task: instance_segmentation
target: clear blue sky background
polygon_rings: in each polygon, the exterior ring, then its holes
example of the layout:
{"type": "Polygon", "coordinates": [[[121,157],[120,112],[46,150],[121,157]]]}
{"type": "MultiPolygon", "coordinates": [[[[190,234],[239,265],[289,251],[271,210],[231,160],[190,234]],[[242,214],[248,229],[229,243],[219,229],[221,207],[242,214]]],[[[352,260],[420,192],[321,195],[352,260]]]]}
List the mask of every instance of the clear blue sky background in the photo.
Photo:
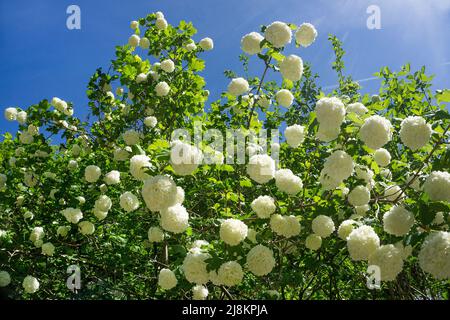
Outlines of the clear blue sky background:
{"type": "MultiPolygon", "coordinates": [[[[203,74],[214,101],[227,84],[222,70],[231,69],[241,73],[239,60],[241,36],[252,31],[259,31],[259,26],[277,20],[294,23],[311,22],[316,26],[320,36],[313,45],[305,49],[298,49],[292,45],[287,52],[299,54],[304,60],[312,63],[315,71],[321,75],[320,84],[329,92],[337,80],[331,68],[333,54],[326,36],[330,33],[335,34],[344,41],[344,47],[347,52],[345,59],[348,73],[356,79],[362,79],[363,92],[376,93],[379,84],[370,77],[385,64],[396,70],[405,62],[411,62],[413,70],[425,64],[429,73],[435,74],[435,88],[450,88],[450,0],[233,0],[220,1],[206,0],[95,0],[43,0],[35,1],[13,0],[0,0],[0,106],[1,110],[0,133],[16,130],[18,124],[7,122],[3,117],[3,109],[10,106],[19,106],[24,108],[45,98],[51,99],[54,95],[75,103],[75,115],[84,119],[87,109],[86,86],[89,78],[98,66],[107,67],[113,57],[115,45],[126,43],[131,33],[129,22],[154,11],[163,11],[169,23],[177,24],[181,20],[192,21],[198,30],[195,40],[208,36],[214,39],[215,49],[201,55],[206,61],[206,70],[203,74]],[[67,30],[66,25],[66,9],[71,3],[81,7],[81,30],[67,30]],[[381,8],[381,30],[370,30],[366,27],[367,7],[374,4],[381,8]]],[[[252,71],[259,73],[260,66],[252,60],[252,71]]]]}

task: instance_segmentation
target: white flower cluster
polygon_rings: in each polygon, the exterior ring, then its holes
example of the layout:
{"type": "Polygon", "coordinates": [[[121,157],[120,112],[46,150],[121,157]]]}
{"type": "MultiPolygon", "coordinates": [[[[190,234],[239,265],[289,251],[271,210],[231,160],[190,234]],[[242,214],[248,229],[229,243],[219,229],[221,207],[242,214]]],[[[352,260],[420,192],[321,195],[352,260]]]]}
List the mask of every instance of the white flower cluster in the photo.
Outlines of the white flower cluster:
{"type": "Polygon", "coordinates": [[[271,272],[275,265],[275,261],[272,250],[262,245],[257,245],[250,250],[247,255],[246,260],[246,264],[248,269],[254,274],[258,276],[262,276],[266,275],[271,272]]]}
{"type": "Polygon", "coordinates": [[[275,21],[268,26],[265,30],[265,39],[270,43],[276,48],[280,48],[291,42],[292,32],[289,26],[285,23],[279,21],[275,21]]]}
{"type": "Polygon", "coordinates": [[[166,96],[168,95],[170,91],[170,87],[167,83],[163,81],[164,82],[159,82],[155,87],[155,91],[157,95],[157,96],[161,97],[166,96]]]}
{"type": "Polygon", "coordinates": [[[266,154],[256,155],[251,156],[247,165],[247,173],[250,177],[250,178],[258,183],[263,184],[268,182],[274,177],[275,173],[275,162],[270,156],[266,154]]]}
{"type": "Polygon", "coordinates": [[[288,126],[285,130],[284,134],[286,138],[286,143],[293,148],[296,148],[302,144],[304,140],[306,135],[305,131],[305,127],[297,124],[295,124],[291,126],[288,126]]]}
{"type": "Polygon", "coordinates": [[[376,150],[373,156],[374,160],[380,167],[384,167],[389,165],[391,160],[391,156],[388,150],[387,150],[383,148],[380,148],[376,150]]]}
{"type": "Polygon", "coordinates": [[[169,269],[165,268],[164,268],[160,270],[158,278],[158,285],[162,288],[166,290],[169,290],[173,288],[177,285],[177,279],[173,271],[169,269]]]}
{"type": "Polygon", "coordinates": [[[204,261],[212,257],[207,253],[203,252],[200,248],[192,248],[187,254],[183,262],[182,269],[184,273],[186,280],[192,283],[199,284],[206,284],[209,280],[209,274],[207,270],[207,263],[204,261]]]}
{"type": "Polygon", "coordinates": [[[418,256],[420,267],[426,272],[431,274],[435,278],[441,280],[446,280],[450,279],[450,233],[448,232],[440,231],[429,234],[423,243],[418,256]]]}
{"type": "Polygon", "coordinates": [[[369,148],[374,149],[378,149],[382,147],[392,139],[392,126],[389,120],[378,115],[374,115],[367,118],[364,122],[360,129],[359,134],[360,138],[369,148]]]}
{"type": "Polygon", "coordinates": [[[343,240],[347,240],[347,238],[354,229],[354,227],[356,223],[356,221],[350,219],[348,220],[344,220],[340,225],[337,232],[340,239],[341,238],[343,240]]]}
{"type": "Polygon", "coordinates": [[[329,217],[324,215],[320,215],[313,219],[312,224],[312,228],[313,232],[323,238],[325,238],[329,236],[334,232],[335,228],[335,226],[333,220],[329,217]]]}
{"type": "Polygon", "coordinates": [[[178,191],[175,183],[171,177],[161,175],[157,175],[145,180],[144,185],[142,189],[142,196],[149,210],[153,212],[164,210],[178,203],[177,195],[178,191]]]}
{"type": "Polygon", "coordinates": [[[393,281],[402,270],[403,268],[403,252],[391,244],[387,245],[383,245],[377,248],[370,256],[368,260],[368,265],[378,266],[380,269],[380,280],[385,281],[393,281]]]}
{"type": "Polygon", "coordinates": [[[31,276],[26,276],[23,281],[22,285],[26,293],[32,294],[33,293],[37,292],[39,289],[40,284],[38,280],[35,277],[31,276]]]}
{"type": "Polygon", "coordinates": [[[68,222],[75,224],[76,224],[83,218],[83,214],[80,209],[71,208],[67,208],[61,211],[61,212],[68,222]]]}
{"type": "Polygon", "coordinates": [[[148,179],[150,176],[145,171],[152,167],[149,157],[145,155],[134,155],[130,160],[130,172],[133,177],[138,180],[142,181],[148,179]]]}
{"type": "Polygon", "coordinates": [[[45,243],[41,246],[41,250],[42,254],[49,256],[53,256],[53,255],[55,251],[55,247],[52,243],[48,242],[46,243],[45,243]]]}
{"type": "Polygon", "coordinates": [[[370,192],[368,188],[364,186],[357,186],[349,193],[348,198],[349,203],[353,206],[362,206],[368,204],[370,200],[370,192]]]}
{"type": "Polygon", "coordinates": [[[167,208],[160,211],[161,221],[161,226],[164,230],[175,233],[182,233],[188,228],[189,224],[189,216],[187,211],[183,205],[179,204],[175,205],[167,208]]]}
{"type": "Polygon", "coordinates": [[[319,124],[319,129],[316,136],[320,141],[328,142],[336,139],[340,132],[340,127],[345,118],[346,110],[344,105],[340,99],[336,97],[324,97],[317,101],[315,109],[317,120],[319,124]]]}
{"type": "Polygon", "coordinates": [[[352,103],[348,105],[347,106],[346,112],[349,113],[355,113],[356,115],[361,116],[367,113],[368,111],[368,109],[361,103],[359,102],[355,102],[357,103],[352,103]]]}
{"type": "Polygon", "coordinates": [[[275,98],[278,104],[282,106],[287,108],[291,106],[293,102],[294,98],[293,94],[288,90],[286,89],[281,89],[275,94],[275,98]]]}
{"type": "Polygon", "coordinates": [[[367,260],[370,256],[380,245],[380,240],[378,236],[371,226],[364,225],[355,229],[348,235],[347,240],[347,247],[351,258],[355,261],[363,260],[367,260]]]}
{"type": "Polygon", "coordinates": [[[133,129],[129,130],[128,130],[123,134],[123,138],[125,142],[128,146],[139,144],[140,140],[140,133],[133,129]]]}
{"type": "Polygon", "coordinates": [[[354,163],[352,157],[344,151],[340,150],[336,150],[326,159],[325,163],[320,175],[319,180],[325,190],[331,190],[336,188],[346,179],[351,176],[354,170],[354,163]]]}
{"type": "Polygon", "coordinates": [[[256,32],[251,32],[251,33],[244,35],[241,40],[241,47],[244,52],[250,55],[256,54],[261,52],[260,44],[263,39],[264,41],[264,37],[260,34],[256,32]]]}
{"type": "Polygon", "coordinates": [[[220,283],[230,287],[235,286],[241,283],[244,275],[241,265],[235,261],[230,261],[222,264],[219,268],[217,272],[217,273],[220,283]]]}
{"type": "Polygon", "coordinates": [[[106,174],[104,180],[107,185],[112,185],[119,184],[120,182],[120,172],[116,170],[113,170],[106,174]]]}
{"type": "Polygon", "coordinates": [[[383,221],[384,231],[390,234],[397,236],[404,236],[409,232],[415,221],[413,213],[407,210],[402,206],[393,206],[390,210],[383,215],[383,221]]]}
{"type": "Polygon", "coordinates": [[[241,77],[237,78],[232,79],[227,88],[229,94],[233,96],[237,96],[241,95],[245,93],[249,90],[249,86],[248,81],[241,77]]]}
{"type": "Polygon", "coordinates": [[[307,248],[314,251],[318,250],[321,247],[322,243],[322,238],[318,235],[313,233],[313,234],[308,235],[308,236],[305,240],[305,244],[306,248],[307,248]]]}
{"type": "Polygon", "coordinates": [[[162,230],[158,227],[150,227],[148,231],[148,238],[149,242],[161,242],[164,238],[164,234],[162,230]]]}
{"type": "Polygon", "coordinates": [[[436,201],[450,201],[450,173],[443,171],[432,171],[426,179],[423,186],[423,189],[428,196],[429,196],[431,200],[436,201]]]}
{"type": "Polygon", "coordinates": [[[198,167],[202,163],[203,157],[201,150],[196,147],[186,143],[177,140],[172,143],[170,154],[170,162],[172,167],[177,175],[185,176],[186,175],[191,175],[198,167]]]}
{"type": "Polygon", "coordinates": [[[299,234],[301,229],[300,223],[296,217],[292,215],[288,216],[283,216],[279,214],[275,214],[271,216],[270,222],[270,226],[273,231],[277,234],[289,238],[295,236],[299,234]]]}
{"type": "Polygon", "coordinates": [[[94,183],[94,182],[98,181],[101,175],[101,170],[98,166],[92,165],[90,165],[85,168],[85,180],[90,183],[94,183]]]}
{"type": "Polygon", "coordinates": [[[158,122],[156,117],[152,116],[149,116],[145,118],[144,121],[145,126],[149,127],[150,128],[154,128],[157,124],[158,122]]]}
{"type": "Polygon", "coordinates": [[[384,199],[390,201],[394,201],[398,199],[400,200],[404,198],[405,195],[404,194],[401,188],[397,185],[391,185],[386,188],[384,192],[384,199]]]}
{"type": "Polygon", "coordinates": [[[318,34],[316,29],[312,24],[308,23],[304,23],[300,25],[295,34],[296,42],[300,45],[304,47],[307,47],[311,45],[315,40],[318,34]]]}
{"type": "Polygon", "coordinates": [[[53,97],[51,101],[51,105],[55,107],[56,110],[63,113],[68,116],[72,116],[74,111],[73,110],[73,109],[68,106],[67,102],[57,97],[53,97]]]}
{"type": "Polygon", "coordinates": [[[193,300],[205,300],[207,297],[209,293],[208,289],[205,286],[201,285],[197,285],[192,288],[193,296],[193,300]]]}
{"type": "Polygon", "coordinates": [[[213,49],[214,47],[214,43],[212,39],[208,37],[207,37],[200,40],[199,45],[203,50],[208,51],[213,49]]]}
{"type": "Polygon", "coordinates": [[[139,200],[136,195],[135,195],[131,192],[127,191],[120,196],[119,201],[121,208],[125,210],[126,212],[130,212],[134,211],[138,209],[140,205],[139,200]]]}
{"type": "Polygon", "coordinates": [[[243,222],[239,220],[235,219],[227,219],[222,222],[220,226],[220,238],[226,243],[232,246],[238,245],[241,242],[247,237],[248,229],[247,225],[243,222]]]}
{"type": "Polygon", "coordinates": [[[282,74],[283,78],[290,80],[294,82],[300,80],[303,74],[303,62],[301,58],[299,56],[295,55],[289,55],[284,58],[279,65],[279,69],[281,74],[282,74]]]}
{"type": "Polygon", "coordinates": [[[175,70],[175,66],[174,62],[170,59],[166,59],[161,62],[160,65],[161,70],[162,70],[167,73],[171,73],[175,70]]]}
{"type": "Polygon", "coordinates": [[[263,219],[271,217],[269,216],[274,213],[276,209],[276,206],[273,198],[269,196],[259,196],[259,197],[252,201],[251,206],[252,210],[256,213],[258,217],[263,219]]]}
{"type": "Polygon", "coordinates": [[[401,128],[399,133],[402,143],[409,148],[414,151],[419,149],[426,145],[429,141],[431,137],[432,132],[432,128],[430,124],[427,124],[425,119],[421,117],[417,116],[410,116],[401,121],[401,128]]]}
{"type": "Polygon", "coordinates": [[[78,224],[78,225],[80,233],[84,235],[90,235],[94,233],[95,232],[95,228],[94,224],[88,221],[83,221],[78,224]]]}
{"type": "Polygon", "coordinates": [[[275,180],[277,188],[281,191],[293,195],[297,194],[303,187],[303,184],[301,178],[293,174],[293,172],[289,169],[281,169],[275,172],[275,180]]]}
{"type": "Polygon", "coordinates": [[[6,271],[0,271],[0,288],[8,286],[10,284],[11,280],[10,274],[6,271]]]}

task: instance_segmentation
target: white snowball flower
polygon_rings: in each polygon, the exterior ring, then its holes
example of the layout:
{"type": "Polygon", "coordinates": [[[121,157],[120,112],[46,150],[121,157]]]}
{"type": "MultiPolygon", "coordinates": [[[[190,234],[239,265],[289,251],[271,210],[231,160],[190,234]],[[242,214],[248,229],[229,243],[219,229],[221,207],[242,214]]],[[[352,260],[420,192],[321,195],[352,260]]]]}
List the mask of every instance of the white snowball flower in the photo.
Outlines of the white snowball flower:
{"type": "Polygon", "coordinates": [[[158,278],[158,285],[162,288],[166,290],[169,290],[173,288],[177,285],[177,279],[173,271],[169,269],[165,268],[164,268],[160,270],[158,278]]]}
{"type": "Polygon", "coordinates": [[[264,35],[266,40],[270,43],[276,48],[280,48],[291,42],[292,33],[290,27],[285,23],[279,21],[275,21],[266,27],[264,35]]]}
{"type": "Polygon", "coordinates": [[[376,150],[373,156],[375,162],[381,167],[385,167],[389,165],[391,160],[391,156],[388,150],[387,150],[383,148],[380,148],[376,150]]]}
{"type": "Polygon", "coordinates": [[[23,132],[22,131],[19,135],[19,141],[23,144],[29,144],[33,143],[34,139],[34,137],[27,131],[23,132]]]}
{"type": "Polygon", "coordinates": [[[286,128],[284,133],[286,138],[286,141],[290,147],[296,148],[302,144],[306,136],[305,127],[297,124],[293,124],[295,125],[289,126],[286,128]]]}
{"type": "Polygon", "coordinates": [[[186,47],[186,50],[190,52],[196,50],[197,48],[196,44],[193,42],[189,42],[191,43],[186,44],[185,49],[186,47]]]}
{"type": "Polygon", "coordinates": [[[323,238],[325,238],[329,236],[334,232],[335,228],[335,226],[333,220],[329,217],[324,215],[320,215],[313,219],[312,224],[312,229],[314,233],[322,237],[323,238]]]}
{"type": "Polygon", "coordinates": [[[344,151],[340,150],[335,150],[325,161],[324,166],[322,170],[319,178],[320,182],[325,190],[330,190],[334,189],[340,185],[343,181],[352,175],[355,166],[352,157],[344,151]]]}
{"type": "Polygon", "coordinates": [[[158,18],[157,18],[155,23],[156,27],[160,30],[163,30],[167,28],[168,26],[168,24],[166,20],[162,17],[158,18]]]}
{"type": "Polygon", "coordinates": [[[347,238],[353,230],[356,223],[354,220],[349,219],[342,222],[339,227],[337,232],[340,239],[341,238],[342,240],[346,240],[347,238]]]}
{"type": "Polygon", "coordinates": [[[258,276],[262,276],[266,275],[270,273],[274,267],[276,262],[273,256],[273,251],[267,247],[261,245],[257,245],[250,250],[247,255],[246,259],[246,263],[249,270],[254,274],[258,276]]]}
{"type": "Polygon", "coordinates": [[[137,29],[139,26],[139,22],[137,21],[131,21],[130,24],[130,28],[133,30],[137,29]]]}
{"type": "Polygon", "coordinates": [[[415,221],[413,213],[407,210],[402,206],[394,206],[387,212],[383,216],[383,221],[384,231],[390,234],[397,236],[404,236],[409,232],[415,221]]]}
{"type": "Polygon", "coordinates": [[[76,224],[83,218],[83,214],[80,209],[71,208],[67,208],[61,211],[61,212],[68,222],[75,224],[76,224]]]}
{"type": "Polygon", "coordinates": [[[94,204],[95,209],[106,212],[110,210],[112,206],[112,202],[110,198],[109,197],[105,195],[101,195],[95,202],[95,206],[94,204]]]}
{"type": "Polygon", "coordinates": [[[256,32],[251,32],[251,33],[244,35],[241,40],[241,47],[244,52],[250,55],[256,54],[261,52],[260,44],[263,39],[264,41],[264,37],[260,34],[256,32]]]}
{"type": "Polygon", "coordinates": [[[161,226],[164,230],[178,234],[184,232],[188,228],[189,224],[189,216],[187,210],[180,204],[176,204],[166,209],[161,210],[160,214],[161,216],[161,226]]]}
{"type": "Polygon", "coordinates": [[[373,228],[369,226],[364,225],[355,229],[351,232],[347,238],[347,247],[351,258],[355,261],[363,260],[367,260],[370,256],[380,245],[380,240],[373,228]]]}
{"type": "Polygon", "coordinates": [[[281,89],[276,93],[275,98],[278,104],[282,106],[287,108],[291,106],[293,102],[294,98],[294,97],[290,91],[286,89],[281,89]]]}
{"type": "Polygon", "coordinates": [[[85,180],[90,183],[94,183],[95,182],[100,178],[101,174],[101,170],[98,166],[92,165],[90,165],[85,168],[85,180]]]}
{"type": "Polygon", "coordinates": [[[300,223],[296,217],[292,215],[288,216],[284,216],[277,214],[271,215],[270,225],[271,229],[277,234],[289,238],[295,236],[299,234],[301,229],[300,223]]]}
{"type": "Polygon", "coordinates": [[[134,211],[139,208],[140,202],[139,204],[139,199],[133,193],[129,192],[126,192],[121,195],[119,200],[121,208],[125,210],[126,212],[130,212],[134,211]]]}
{"type": "Polygon", "coordinates": [[[6,271],[0,271],[0,288],[8,286],[10,284],[11,280],[10,274],[6,271]]]}
{"type": "Polygon", "coordinates": [[[147,81],[147,74],[143,73],[141,73],[137,75],[136,78],[136,83],[139,83],[137,84],[147,81]]]}
{"type": "Polygon", "coordinates": [[[389,120],[378,115],[374,115],[365,119],[364,123],[361,127],[359,133],[360,138],[369,148],[374,149],[378,149],[382,147],[392,139],[392,126],[389,120]]]}
{"type": "Polygon", "coordinates": [[[22,125],[26,123],[27,119],[27,113],[25,111],[21,111],[17,113],[17,118],[16,120],[20,123],[18,124],[22,124],[22,125]]]}
{"type": "Polygon", "coordinates": [[[170,162],[172,167],[177,175],[185,176],[186,175],[191,175],[198,167],[202,163],[203,157],[201,150],[194,146],[176,140],[172,144],[170,154],[170,162]]]}
{"type": "Polygon", "coordinates": [[[57,229],[57,235],[62,236],[60,237],[65,237],[67,236],[69,231],[70,231],[70,227],[68,226],[59,226],[57,229]]]}
{"type": "Polygon", "coordinates": [[[269,155],[265,154],[261,155],[257,154],[250,157],[249,162],[247,166],[247,173],[250,177],[250,178],[258,183],[263,184],[268,182],[274,177],[275,173],[275,162],[269,155]]]}
{"type": "Polygon", "coordinates": [[[213,49],[214,45],[213,40],[211,38],[207,37],[200,40],[199,45],[202,49],[206,51],[211,50],[213,49]]]}
{"type": "Polygon", "coordinates": [[[247,225],[243,222],[239,220],[235,219],[227,219],[221,223],[220,228],[220,236],[221,240],[230,245],[233,246],[237,245],[244,240],[247,236],[248,229],[247,225]]]}
{"type": "Polygon", "coordinates": [[[298,44],[304,47],[307,47],[311,45],[315,40],[318,34],[316,29],[312,24],[308,23],[304,23],[300,25],[295,34],[295,37],[298,44]]]}
{"type": "Polygon", "coordinates": [[[241,265],[235,261],[230,261],[222,264],[219,268],[217,272],[217,274],[221,283],[229,287],[235,286],[240,284],[242,281],[244,274],[241,265]]]}
{"type": "Polygon", "coordinates": [[[160,68],[164,71],[168,73],[172,73],[175,69],[175,65],[173,61],[171,59],[167,59],[163,61],[162,61],[160,65],[160,68]]]}
{"type": "Polygon", "coordinates": [[[164,234],[162,230],[158,227],[150,227],[148,231],[148,240],[151,242],[159,242],[163,241],[164,237],[164,234]]]}
{"type": "Polygon", "coordinates": [[[152,167],[149,157],[145,155],[134,155],[130,160],[130,172],[131,174],[135,179],[143,181],[150,177],[145,171],[150,168],[152,167]]]}
{"type": "Polygon", "coordinates": [[[38,291],[40,285],[38,280],[34,277],[30,276],[26,276],[23,281],[22,285],[26,293],[32,294],[38,291]]]}
{"type": "Polygon", "coordinates": [[[387,245],[383,245],[376,249],[370,256],[368,260],[368,265],[378,266],[380,269],[380,277],[382,281],[393,281],[402,270],[403,268],[403,252],[391,244],[387,245]]]}
{"type": "Polygon", "coordinates": [[[209,274],[207,270],[207,263],[204,261],[212,257],[208,253],[202,252],[202,250],[198,248],[194,248],[189,251],[186,256],[183,262],[182,267],[186,280],[192,283],[201,284],[206,284],[209,280],[209,274]]]}
{"type": "Polygon", "coordinates": [[[139,46],[143,49],[148,49],[150,46],[150,42],[148,38],[144,37],[142,37],[139,42],[139,46]]]}
{"type": "Polygon", "coordinates": [[[113,170],[106,174],[104,180],[107,185],[112,185],[119,184],[120,182],[120,172],[116,170],[113,170]]]}
{"type": "Polygon", "coordinates": [[[305,240],[305,244],[306,248],[307,248],[314,251],[318,250],[321,247],[322,243],[322,239],[319,235],[315,234],[310,234],[305,240]]]}
{"type": "Polygon", "coordinates": [[[276,206],[273,198],[269,196],[259,196],[259,197],[252,201],[251,206],[252,210],[256,213],[259,218],[269,218],[271,214],[275,212],[276,208],[276,206]]]}
{"type": "Polygon", "coordinates": [[[401,128],[399,133],[402,143],[409,148],[414,151],[419,149],[426,145],[429,141],[431,137],[432,133],[432,129],[431,125],[426,123],[426,121],[423,117],[415,116],[410,116],[401,121],[401,128]]]}
{"type": "Polygon", "coordinates": [[[133,129],[129,130],[128,130],[123,134],[123,138],[126,144],[130,146],[134,145],[139,144],[140,140],[140,133],[133,129]]]}
{"type": "Polygon", "coordinates": [[[402,190],[398,185],[393,185],[387,187],[384,192],[384,199],[390,201],[400,200],[404,198],[405,196],[405,195],[402,190]]]}
{"type": "Polygon", "coordinates": [[[157,125],[157,121],[158,122],[156,117],[152,116],[149,116],[145,118],[144,121],[145,126],[152,128],[153,128],[157,125]]]}
{"type": "Polygon", "coordinates": [[[340,99],[336,97],[324,97],[317,101],[315,109],[317,120],[321,126],[328,128],[339,128],[344,120],[346,111],[344,105],[340,99]]]}
{"type": "Polygon", "coordinates": [[[370,207],[367,203],[366,205],[360,206],[358,206],[354,207],[355,211],[357,215],[363,215],[368,211],[370,210],[370,207]]]}
{"type": "Polygon", "coordinates": [[[303,62],[301,58],[299,56],[295,55],[290,55],[286,57],[285,57],[279,65],[280,73],[282,74],[283,78],[293,81],[293,82],[298,81],[301,79],[303,72],[303,62]]]}
{"type": "Polygon", "coordinates": [[[45,243],[41,246],[42,254],[49,256],[53,256],[55,251],[55,248],[53,244],[49,242],[45,243]]]}
{"type": "Polygon", "coordinates": [[[316,138],[324,142],[330,142],[338,138],[338,137],[340,133],[340,127],[328,127],[324,125],[319,125],[319,126],[318,130],[316,134],[316,138]]]}
{"type": "Polygon", "coordinates": [[[128,44],[132,46],[132,47],[136,47],[138,46],[140,41],[140,37],[138,35],[134,34],[128,39],[128,44]]]}
{"type": "Polygon", "coordinates": [[[368,188],[364,186],[357,186],[349,193],[348,198],[349,203],[353,206],[362,206],[368,204],[370,200],[370,192],[368,188]]]}
{"type": "Polygon", "coordinates": [[[94,224],[88,221],[83,221],[79,223],[78,226],[81,234],[86,235],[90,235],[94,233],[95,232],[95,228],[94,224]]]}
{"type": "Polygon", "coordinates": [[[45,235],[44,229],[41,227],[35,227],[32,231],[30,235],[29,240],[33,242],[33,243],[35,242],[43,239],[45,235]]]}
{"type": "Polygon", "coordinates": [[[243,94],[249,90],[249,85],[246,79],[242,78],[243,77],[240,77],[232,79],[227,88],[228,93],[233,96],[238,96],[243,94]]]}
{"type": "Polygon", "coordinates": [[[178,199],[177,198],[177,187],[175,183],[172,178],[167,176],[158,175],[145,180],[142,190],[142,195],[147,206],[152,212],[159,211],[163,210],[176,204],[178,199]]]}
{"type": "Polygon", "coordinates": [[[207,297],[209,292],[208,293],[208,289],[205,286],[201,285],[197,285],[192,288],[193,297],[191,298],[194,300],[206,300],[207,297]]]}
{"type": "Polygon", "coordinates": [[[170,90],[170,87],[166,82],[162,81],[164,82],[159,82],[155,87],[155,91],[157,95],[157,96],[162,97],[162,96],[166,96],[168,95],[170,90]]]}
{"type": "Polygon", "coordinates": [[[7,121],[13,121],[17,119],[18,110],[16,108],[10,107],[11,108],[6,108],[4,112],[4,116],[7,121]]]}
{"type": "Polygon", "coordinates": [[[164,12],[158,11],[156,12],[155,13],[156,18],[164,18],[165,17],[163,13],[164,12]]]}
{"type": "Polygon", "coordinates": [[[423,186],[423,189],[428,195],[432,201],[450,201],[450,173],[443,171],[432,171],[426,179],[423,186]]]}
{"type": "Polygon", "coordinates": [[[362,116],[368,112],[368,109],[362,103],[358,102],[357,102],[355,103],[354,103],[347,105],[347,110],[346,108],[347,113],[354,113],[360,116],[362,116]]]}
{"type": "Polygon", "coordinates": [[[423,243],[418,256],[420,267],[426,272],[431,274],[435,279],[442,280],[446,280],[450,279],[450,232],[438,231],[440,232],[433,232],[429,234],[423,243]]]}
{"type": "Polygon", "coordinates": [[[281,169],[275,172],[275,180],[277,188],[281,191],[293,195],[297,194],[303,187],[303,184],[301,178],[293,174],[291,170],[289,169],[281,169]]]}

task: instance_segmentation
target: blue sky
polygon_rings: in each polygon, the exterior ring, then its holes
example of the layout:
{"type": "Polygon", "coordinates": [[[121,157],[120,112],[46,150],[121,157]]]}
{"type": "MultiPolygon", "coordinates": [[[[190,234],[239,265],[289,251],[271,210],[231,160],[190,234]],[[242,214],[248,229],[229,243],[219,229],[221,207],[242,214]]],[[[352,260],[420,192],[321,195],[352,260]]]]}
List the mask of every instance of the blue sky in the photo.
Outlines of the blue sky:
{"type": "MultiPolygon", "coordinates": [[[[252,31],[259,31],[259,26],[277,20],[294,23],[311,22],[316,26],[319,34],[317,41],[311,47],[299,49],[292,45],[286,52],[299,54],[304,60],[312,63],[314,70],[320,74],[320,84],[329,92],[337,81],[331,67],[333,55],[327,36],[331,32],[345,42],[347,72],[355,79],[362,79],[363,92],[376,93],[378,82],[369,78],[385,64],[397,71],[405,62],[410,62],[415,70],[426,64],[428,72],[436,75],[434,82],[436,89],[450,88],[450,43],[447,38],[450,27],[450,0],[231,0],[223,1],[201,0],[135,0],[131,1],[119,0],[62,0],[16,1],[0,0],[0,105],[2,116],[0,120],[0,133],[16,131],[17,125],[6,121],[3,117],[3,109],[12,106],[26,107],[45,98],[59,97],[75,103],[75,115],[84,119],[87,110],[86,86],[89,78],[98,66],[107,67],[113,57],[115,45],[126,43],[132,31],[129,27],[130,21],[155,11],[163,11],[169,23],[177,24],[181,20],[192,21],[198,30],[195,41],[207,36],[214,39],[215,50],[201,54],[206,61],[206,69],[203,73],[214,101],[228,84],[222,70],[230,69],[241,72],[238,56],[241,52],[240,40],[243,35],[252,31]],[[81,30],[70,30],[66,29],[67,7],[76,3],[81,9],[81,30]],[[369,30],[366,25],[367,16],[366,10],[369,5],[379,5],[381,12],[381,30],[369,30]]],[[[251,61],[251,69],[258,76],[261,67],[254,57],[251,61]]]]}

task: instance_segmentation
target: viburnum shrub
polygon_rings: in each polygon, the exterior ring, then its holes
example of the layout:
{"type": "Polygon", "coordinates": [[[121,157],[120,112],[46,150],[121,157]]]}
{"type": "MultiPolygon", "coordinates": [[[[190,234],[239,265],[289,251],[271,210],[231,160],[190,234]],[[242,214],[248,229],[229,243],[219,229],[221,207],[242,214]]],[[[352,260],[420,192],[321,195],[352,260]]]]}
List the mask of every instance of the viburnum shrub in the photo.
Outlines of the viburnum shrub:
{"type": "Polygon", "coordinates": [[[282,299],[449,298],[450,260],[450,184],[448,143],[450,116],[444,104],[450,101],[450,90],[431,92],[431,79],[423,69],[412,73],[408,64],[397,73],[384,66],[376,75],[383,81],[378,95],[361,95],[359,84],[344,74],[343,50],[339,39],[329,36],[336,58],[332,65],[338,76],[339,86],[327,95],[319,86],[311,65],[301,59],[302,50],[313,50],[318,31],[309,22],[298,26],[278,21],[246,35],[241,40],[243,69],[237,73],[226,70],[229,84],[218,101],[207,102],[210,95],[200,74],[206,63],[198,57],[215,46],[210,38],[194,41],[195,29],[191,23],[169,24],[160,11],[131,23],[133,33],[125,45],[116,46],[116,56],[107,72],[98,68],[88,83],[89,114],[86,122],[73,116],[74,104],[55,97],[24,109],[6,108],[5,119],[19,122],[19,131],[13,135],[6,132],[0,146],[0,291],[11,298],[41,299],[54,298],[99,299],[252,299],[277,298],[282,299]],[[82,285],[74,292],[67,288],[68,266],[78,266],[82,285]],[[367,287],[368,266],[379,268],[380,289],[367,287]],[[263,63],[262,77],[249,76],[249,63],[263,63]],[[283,55],[286,46],[295,47],[296,54],[283,55]],[[269,72],[274,80],[266,80],[269,72]]]}

